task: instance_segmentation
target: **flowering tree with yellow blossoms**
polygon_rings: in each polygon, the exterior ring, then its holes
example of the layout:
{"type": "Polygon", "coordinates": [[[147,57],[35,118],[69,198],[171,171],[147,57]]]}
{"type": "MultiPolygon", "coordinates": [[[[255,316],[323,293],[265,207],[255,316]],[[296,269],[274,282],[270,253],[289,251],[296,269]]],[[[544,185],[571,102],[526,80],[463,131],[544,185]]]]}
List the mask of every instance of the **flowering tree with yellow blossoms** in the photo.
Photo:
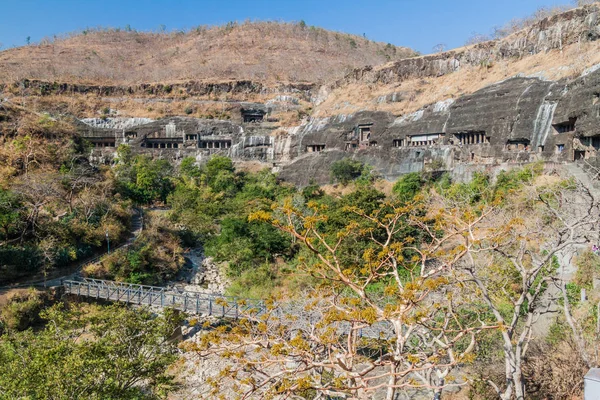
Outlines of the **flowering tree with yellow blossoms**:
{"type": "Polygon", "coordinates": [[[259,211],[250,219],[269,222],[304,246],[306,256],[300,259],[301,269],[320,283],[297,299],[280,299],[268,303],[266,308],[255,308],[234,324],[221,326],[203,335],[201,340],[190,348],[205,357],[218,355],[228,360],[218,377],[210,379],[215,397],[224,397],[225,386],[242,398],[295,398],[323,398],[330,396],[367,399],[380,392],[391,400],[399,390],[429,390],[439,398],[443,387],[465,384],[465,378],[452,372],[458,367],[473,361],[477,332],[491,328],[480,319],[481,311],[462,294],[453,270],[467,249],[456,245],[464,232],[453,230],[449,235],[441,229],[441,216],[423,212],[428,206],[421,197],[408,203],[389,201],[379,203],[373,210],[346,207],[344,226],[332,226],[326,206],[313,202],[296,206],[291,199],[273,207],[272,212],[259,211]]]}

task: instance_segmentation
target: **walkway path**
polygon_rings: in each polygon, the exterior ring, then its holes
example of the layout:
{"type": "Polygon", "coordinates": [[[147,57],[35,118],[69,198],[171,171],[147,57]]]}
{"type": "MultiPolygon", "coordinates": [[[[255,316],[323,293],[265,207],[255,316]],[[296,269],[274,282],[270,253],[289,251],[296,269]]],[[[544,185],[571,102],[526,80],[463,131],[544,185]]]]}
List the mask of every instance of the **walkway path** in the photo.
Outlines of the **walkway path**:
{"type": "MultiPolygon", "coordinates": [[[[60,286],[64,280],[79,278],[81,269],[85,266],[99,261],[103,257],[108,253],[105,251],[96,256],[84,260],[68,268],[69,273],[65,273],[65,268],[52,271],[46,279],[38,277],[19,281],[12,284],[0,287],[0,292],[13,289],[30,287],[35,286],[44,286],[49,287],[56,286],[60,286]]],[[[135,209],[131,222],[130,237],[123,243],[110,250],[113,251],[130,246],[142,231],[144,223],[142,209],[135,209]]]]}
{"type": "MultiPolygon", "coordinates": [[[[168,288],[125,283],[93,279],[83,278],[76,280],[65,280],[63,284],[66,294],[102,300],[113,301],[159,308],[170,308],[194,315],[210,316],[230,318],[258,318],[267,312],[293,329],[303,330],[313,326],[324,317],[315,311],[308,311],[303,304],[290,301],[277,304],[269,309],[262,300],[246,299],[187,291],[179,291],[168,288]]],[[[388,338],[393,334],[393,329],[388,323],[380,322],[360,330],[358,334],[365,337],[376,338],[388,338]]],[[[349,323],[340,322],[337,327],[340,334],[347,334],[350,330],[349,323]]]]}

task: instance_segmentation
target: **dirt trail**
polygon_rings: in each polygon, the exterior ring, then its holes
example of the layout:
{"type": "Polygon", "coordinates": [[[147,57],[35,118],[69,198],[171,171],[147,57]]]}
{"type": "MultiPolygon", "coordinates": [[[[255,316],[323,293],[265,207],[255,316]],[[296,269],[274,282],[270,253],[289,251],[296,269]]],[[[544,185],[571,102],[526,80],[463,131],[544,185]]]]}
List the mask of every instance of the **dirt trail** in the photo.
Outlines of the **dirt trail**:
{"type": "MultiPolygon", "coordinates": [[[[41,274],[29,278],[20,280],[9,285],[0,286],[0,293],[10,290],[35,286],[40,286],[51,287],[60,285],[62,280],[71,279],[78,277],[82,268],[87,265],[97,261],[107,254],[107,250],[100,254],[90,258],[83,260],[75,265],[58,269],[51,271],[45,280],[41,274]]],[[[130,246],[142,231],[144,223],[143,220],[143,209],[136,209],[132,217],[130,235],[127,241],[110,250],[113,251],[130,246]]]]}

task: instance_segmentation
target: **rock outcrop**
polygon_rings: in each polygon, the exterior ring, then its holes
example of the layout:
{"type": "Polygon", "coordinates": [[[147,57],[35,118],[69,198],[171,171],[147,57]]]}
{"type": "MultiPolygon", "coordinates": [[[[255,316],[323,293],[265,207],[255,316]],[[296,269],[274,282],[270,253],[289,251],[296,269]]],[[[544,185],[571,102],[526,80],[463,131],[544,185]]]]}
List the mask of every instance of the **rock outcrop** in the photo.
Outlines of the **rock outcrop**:
{"type": "Polygon", "coordinates": [[[163,98],[184,98],[188,96],[197,96],[201,97],[212,96],[217,96],[225,94],[236,96],[252,94],[271,94],[290,93],[310,97],[311,91],[315,89],[317,85],[310,83],[282,83],[271,85],[267,85],[258,81],[242,80],[215,82],[191,81],[164,84],[160,83],[146,83],[134,85],[100,85],[76,84],[64,82],[23,79],[12,84],[0,84],[0,91],[13,90],[19,90],[21,94],[34,96],[88,94],[100,96],[159,96],[163,98]]]}
{"type": "MultiPolygon", "coordinates": [[[[369,107],[326,117],[305,118],[299,126],[283,128],[270,113],[273,108],[300,113],[297,104],[301,100],[319,104],[344,85],[354,84],[390,88],[406,79],[441,77],[457,71],[466,66],[488,65],[499,60],[520,60],[535,54],[560,51],[563,47],[595,42],[600,38],[600,4],[575,9],[543,20],[505,38],[434,55],[405,59],[378,67],[358,69],[334,85],[321,87],[318,92],[312,87],[282,87],[279,94],[266,104],[239,104],[239,110],[229,121],[176,117],[167,118],[134,126],[123,122],[118,126],[106,126],[97,121],[81,124],[81,133],[96,146],[92,154],[99,161],[110,161],[108,154],[121,144],[130,144],[138,151],[176,160],[191,155],[201,162],[214,154],[223,154],[240,161],[258,161],[278,172],[282,178],[304,186],[311,182],[324,183],[330,180],[330,163],[348,157],[371,164],[384,178],[393,179],[404,173],[420,171],[453,171],[458,177],[473,170],[503,168],[539,160],[547,162],[560,163],[595,157],[600,149],[600,66],[587,65],[588,69],[575,78],[546,79],[541,76],[517,76],[491,84],[463,95],[446,98],[400,116],[388,111],[372,111],[369,107]]],[[[411,102],[399,88],[392,93],[380,96],[378,102],[411,102]]],[[[256,85],[239,83],[219,89],[227,91],[264,90],[256,85]]],[[[178,89],[193,93],[215,90],[189,83],[178,89]]],[[[164,87],[140,86],[140,90],[163,94],[164,87]]]]}
{"type": "Polygon", "coordinates": [[[462,67],[469,65],[474,66],[484,66],[500,60],[511,59],[517,60],[535,54],[563,48],[571,44],[595,41],[600,38],[600,5],[594,4],[578,8],[544,19],[528,28],[513,34],[500,40],[489,41],[449,51],[431,55],[404,59],[376,67],[371,66],[355,69],[344,78],[336,82],[331,87],[338,87],[354,82],[386,84],[416,77],[436,77],[458,71],[462,67]]]}

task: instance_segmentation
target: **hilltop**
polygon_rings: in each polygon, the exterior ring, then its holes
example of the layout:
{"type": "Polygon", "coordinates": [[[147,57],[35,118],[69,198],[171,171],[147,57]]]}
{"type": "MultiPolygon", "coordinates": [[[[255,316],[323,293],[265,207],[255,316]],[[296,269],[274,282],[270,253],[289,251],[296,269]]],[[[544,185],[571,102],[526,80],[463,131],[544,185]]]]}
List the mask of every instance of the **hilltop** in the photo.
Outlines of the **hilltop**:
{"type": "Polygon", "coordinates": [[[199,27],[186,32],[162,33],[138,32],[133,30],[107,29],[86,30],[60,39],[43,41],[39,44],[0,51],[0,82],[8,83],[24,79],[32,79],[78,83],[130,85],[145,82],[171,82],[185,80],[205,81],[246,80],[265,82],[302,82],[321,83],[340,78],[352,69],[405,58],[416,54],[412,49],[374,42],[362,37],[334,32],[300,23],[258,22],[246,22],[241,24],[233,23],[217,27],[199,27]]]}
{"type": "Polygon", "coordinates": [[[554,81],[562,79],[575,78],[600,63],[598,48],[600,29],[597,21],[600,14],[600,3],[588,5],[559,12],[525,23],[523,27],[495,40],[484,41],[444,52],[392,61],[384,64],[357,68],[343,78],[331,84],[321,93],[319,106],[315,111],[315,116],[325,116],[354,113],[361,110],[384,111],[399,115],[405,115],[437,102],[457,99],[512,77],[528,77],[554,81]]]}

